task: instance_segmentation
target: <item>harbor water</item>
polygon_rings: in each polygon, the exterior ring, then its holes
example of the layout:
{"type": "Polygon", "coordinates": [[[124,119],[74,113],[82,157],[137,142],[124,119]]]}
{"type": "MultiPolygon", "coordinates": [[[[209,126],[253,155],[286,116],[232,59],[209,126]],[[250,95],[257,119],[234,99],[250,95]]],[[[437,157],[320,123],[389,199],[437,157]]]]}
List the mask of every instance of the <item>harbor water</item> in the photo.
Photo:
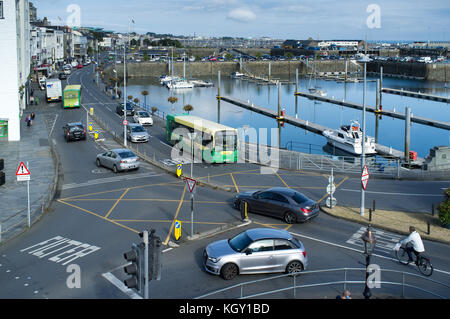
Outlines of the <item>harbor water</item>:
{"type": "MultiPolygon", "coordinates": [[[[127,94],[139,99],[143,107],[145,98],[140,93],[145,90],[149,92],[146,101],[147,108],[157,107],[160,113],[182,113],[184,105],[190,104],[194,108],[191,114],[214,121],[236,128],[244,128],[267,129],[268,143],[275,144],[270,139],[271,129],[279,129],[275,120],[228,103],[221,100],[219,117],[216,97],[218,80],[217,76],[201,78],[215,83],[215,87],[198,87],[191,89],[169,90],[160,84],[158,78],[136,78],[128,80],[127,94]],[[172,104],[167,101],[170,96],[178,97],[178,101],[172,104]]],[[[291,83],[281,85],[281,108],[285,110],[286,114],[316,123],[332,129],[337,129],[342,125],[349,125],[351,120],[357,120],[362,126],[362,111],[328,103],[320,102],[294,96],[295,88],[295,75],[288,76],[272,76],[291,83]],[[296,98],[298,107],[296,111],[296,98]]],[[[278,109],[278,88],[273,85],[263,85],[241,79],[233,79],[228,76],[221,76],[221,95],[247,101],[256,105],[274,110],[278,109]]],[[[395,95],[382,94],[382,110],[390,109],[405,114],[405,107],[410,107],[413,115],[450,122],[450,105],[443,103],[395,95]]],[[[340,155],[338,150],[330,148],[325,137],[304,130],[300,128],[286,124],[281,130],[281,147],[308,153],[324,154],[333,153],[340,155]]],[[[327,97],[362,104],[363,100],[363,82],[355,83],[340,83],[335,81],[314,79],[300,77],[298,91],[308,93],[308,88],[313,87],[326,91],[327,97]]],[[[410,140],[410,150],[416,151],[419,157],[426,157],[434,146],[450,146],[450,131],[419,124],[412,122],[410,140]]],[[[378,120],[378,143],[402,151],[404,150],[405,130],[405,121],[384,116],[378,120]]],[[[382,87],[406,90],[444,96],[448,96],[449,90],[444,83],[392,78],[384,77],[382,87]]],[[[367,77],[366,105],[376,107],[376,84],[374,77],[367,77]]],[[[375,137],[376,125],[375,114],[366,112],[366,134],[375,137]]]]}

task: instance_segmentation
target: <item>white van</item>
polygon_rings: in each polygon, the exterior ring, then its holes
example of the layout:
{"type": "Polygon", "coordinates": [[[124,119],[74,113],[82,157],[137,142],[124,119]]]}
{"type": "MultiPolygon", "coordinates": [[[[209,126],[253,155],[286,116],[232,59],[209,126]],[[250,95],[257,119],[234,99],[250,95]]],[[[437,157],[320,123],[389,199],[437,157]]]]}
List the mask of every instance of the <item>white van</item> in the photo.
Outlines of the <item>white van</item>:
{"type": "Polygon", "coordinates": [[[46,91],[46,100],[47,102],[56,101],[62,101],[62,89],[61,80],[57,79],[47,79],[45,83],[46,91]]]}

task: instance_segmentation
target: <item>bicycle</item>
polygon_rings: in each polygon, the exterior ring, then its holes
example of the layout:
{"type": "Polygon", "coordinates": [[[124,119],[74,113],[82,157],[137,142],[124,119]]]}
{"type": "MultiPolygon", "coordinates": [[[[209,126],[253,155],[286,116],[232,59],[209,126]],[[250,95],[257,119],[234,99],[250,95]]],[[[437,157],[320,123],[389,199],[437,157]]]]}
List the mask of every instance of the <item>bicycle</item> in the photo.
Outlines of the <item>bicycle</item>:
{"type": "MultiPolygon", "coordinates": [[[[420,272],[421,273],[426,276],[431,276],[433,272],[433,266],[432,266],[430,258],[422,253],[419,253],[417,257],[416,255],[416,260],[414,261],[418,268],[420,272]]],[[[399,262],[404,265],[408,265],[410,263],[409,261],[409,257],[405,246],[402,245],[401,246],[399,242],[394,248],[396,256],[399,262]]],[[[414,252],[413,255],[415,255],[414,252]]]]}

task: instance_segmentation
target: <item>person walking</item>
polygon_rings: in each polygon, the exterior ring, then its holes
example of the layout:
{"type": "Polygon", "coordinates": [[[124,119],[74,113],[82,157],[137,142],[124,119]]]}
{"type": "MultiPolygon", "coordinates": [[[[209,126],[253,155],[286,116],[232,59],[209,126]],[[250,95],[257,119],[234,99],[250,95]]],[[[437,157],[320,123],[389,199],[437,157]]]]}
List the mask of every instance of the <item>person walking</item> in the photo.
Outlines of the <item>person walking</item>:
{"type": "Polygon", "coordinates": [[[27,122],[27,127],[30,127],[31,125],[31,120],[30,116],[27,116],[25,119],[26,124],[27,122]]]}

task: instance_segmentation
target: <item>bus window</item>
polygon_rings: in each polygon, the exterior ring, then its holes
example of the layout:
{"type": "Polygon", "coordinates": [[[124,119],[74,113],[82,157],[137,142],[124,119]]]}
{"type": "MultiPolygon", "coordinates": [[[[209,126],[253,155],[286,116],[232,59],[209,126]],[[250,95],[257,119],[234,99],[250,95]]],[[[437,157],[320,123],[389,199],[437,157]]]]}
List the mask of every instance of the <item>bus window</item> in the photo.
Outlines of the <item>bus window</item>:
{"type": "Polygon", "coordinates": [[[237,146],[237,136],[235,132],[231,131],[220,131],[215,134],[215,150],[218,151],[232,151],[236,150],[237,146]]]}

